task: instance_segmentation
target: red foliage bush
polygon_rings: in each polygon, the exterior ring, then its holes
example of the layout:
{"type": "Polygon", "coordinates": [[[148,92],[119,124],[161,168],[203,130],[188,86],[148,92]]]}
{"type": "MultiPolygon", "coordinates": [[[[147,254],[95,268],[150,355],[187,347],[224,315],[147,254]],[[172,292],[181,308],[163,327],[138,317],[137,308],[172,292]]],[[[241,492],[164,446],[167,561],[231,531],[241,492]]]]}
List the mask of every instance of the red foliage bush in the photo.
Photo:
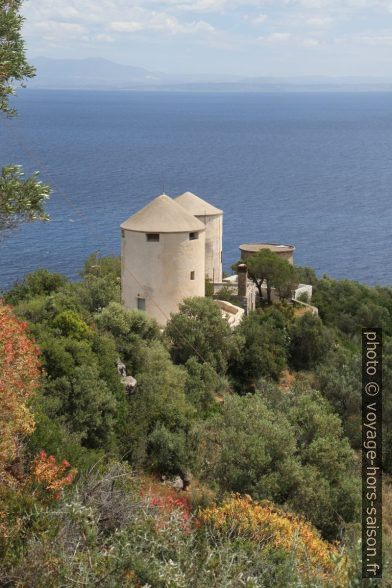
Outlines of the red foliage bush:
{"type": "Polygon", "coordinates": [[[180,523],[182,528],[186,533],[190,532],[190,527],[191,507],[186,497],[181,497],[174,491],[168,491],[165,487],[165,492],[152,491],[151,488],[148,490],[142,489],[141,494],[143,498],[145,498],[149,506],[157,508],[159,513],[159,518],[158,527],[161,528],[165,525],[165,519],[175,512],[178,512],[180,516],[180,523]]]}
{"type": "Polygon", "coordinates": [[[10,464],[18,458],[20,438],[29,434],[34,430],[34,419],[28,407],[28,402],[39,386],[40,374],[39,349],[26,333],[27,324],[17,319],[9,306],[3,305],[0,300],[0,428],[1,432],[0,441],[0,480],[10,482],[12,478],[8,471],[10,464]]]}
{"type": "Polygon", "coordinates": [[[63,488],[73,483],[77,471],[74,467],[72,470],[68,461],[64,460],[60,463],[57,463],[56,458],[52,455],[47,455],[45,451],[41,451],[39,455],[34,461],[32,465],[32,472],[30,478],[27,483],[32,485],[35,490],[33,490],[36,494],[38,489],[45,492],[50,498],[59,499],[63,488]]]}

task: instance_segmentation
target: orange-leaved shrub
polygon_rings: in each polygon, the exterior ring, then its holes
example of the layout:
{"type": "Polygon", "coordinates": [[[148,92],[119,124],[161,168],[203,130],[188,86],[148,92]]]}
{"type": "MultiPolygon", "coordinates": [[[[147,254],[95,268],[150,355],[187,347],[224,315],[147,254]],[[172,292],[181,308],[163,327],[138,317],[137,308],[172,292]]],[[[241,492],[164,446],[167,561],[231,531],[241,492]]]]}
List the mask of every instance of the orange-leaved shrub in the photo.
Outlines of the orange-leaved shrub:
{"type": "Polygon", "coordinates": [[[26,483],[34,488],[34,494],[39,490],[49,497],[55,499],[59,499],[61,495],[61,491],[67,486],[72,484],[77,473],[77,469],[71,467],[68,461],[64,460],[59,464],[53,455],[48,455],[42,450],[32,464],[31,473],[26,483]]]}
{"type": "Polygon", "coordinates": [[[40,372],[39,349],[26,333],[27,324],[17,319],[11,308],[0,301],[0,449],[0,482],[11,482],[13,478],[9,469],[13,462],[18,458],[20,438],[32,433],[34,429],[34,418],[28,407],[28,402],[39,386],[40,372]]]}
{"type": "Polygon", "coordinates": [[[326,582],[338,587],[346,586],[349,563],[347,557],[342,555],[337,546],[322,539],[315,528],[301,517],[284,511],[268,501],[256,502],[249,497],[236,494],[225,500],[220,506],[213,506],[200,511],[198,517],[201,523],[220,532],[226,533],[232,537],[236,536],[255,541],[265,548],[281,549],[289,555],[294,557],[303,577],[311,578],[326,582]]]}
{"type": "Polygon", "coordinates": [[[156,483],[150,483],[147,487],[146,483],[141,487],[140,494],[149,507],[156,509],[159,514],[158,519],[158,527],[163,528],[169,521],[172,514],[177,512],[180,528],[188,534],[191,530],[191,515],[192,508],[188,500],[185,496],[180,496],[177,491],[156,483]]]}

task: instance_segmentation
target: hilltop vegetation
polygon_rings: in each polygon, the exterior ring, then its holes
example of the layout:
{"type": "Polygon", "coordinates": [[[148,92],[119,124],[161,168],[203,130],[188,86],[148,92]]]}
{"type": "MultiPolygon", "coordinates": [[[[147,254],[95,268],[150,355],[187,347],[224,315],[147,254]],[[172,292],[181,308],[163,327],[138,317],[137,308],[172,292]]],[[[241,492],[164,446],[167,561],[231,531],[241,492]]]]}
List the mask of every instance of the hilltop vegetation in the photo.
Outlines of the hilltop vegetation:
{"type": "MultiPolygon", "coordinates": [[[[1,316],[4,333],[0,342],[0,365],[4,373],[15,374],[1,384],[7,391],[8,422],[14,423],[2,441],[1,462],[2,490],[0,494],[1,583],[22,586],[66,586],[70,576],[82,585],[125,586],[354,586],[358,572],[357,545],[360,499],[360,481],[356,450],[360,445],[359,335],[361,326],[371,316],[382,317],[385,336],[385,387],[388,392],[392,359],[389,319],[391,292],[386,288],[368,288],[349,282],[338,282],[325,278],[316,281],[314,302],[319,306],[321,319],[307,313],[297,317],[292,307],[284,304],[265,305],[249,315],[233,333],[210,298],[186,300],[163,332],[143,312],[126,310],[120,303],[119,259],[89,257],[79,282],[73,283],[62,276],[39,269],[4,294],[1,316]],[[285,527],[306,530],[316,546],[291,546],[278,538],[285,527]],[[191,480],[190,489],[178,494],[160,482],[161,476],[191,480]],[[126,390],[116,368],[119,359],[138,383],[133,391],[126,390]],[[272,524],[278,524],[278,535],[260,545],[260,538],[272,524]],[[26,393],[14,383],[18,376],[27,384],[26,393]],[[19,349],[24,349],[23,361],[18,360],[19,349]]],[[[391,407],[387,402],[384,412],[385,428],[384,470],[392,473],[391,407]]]]}

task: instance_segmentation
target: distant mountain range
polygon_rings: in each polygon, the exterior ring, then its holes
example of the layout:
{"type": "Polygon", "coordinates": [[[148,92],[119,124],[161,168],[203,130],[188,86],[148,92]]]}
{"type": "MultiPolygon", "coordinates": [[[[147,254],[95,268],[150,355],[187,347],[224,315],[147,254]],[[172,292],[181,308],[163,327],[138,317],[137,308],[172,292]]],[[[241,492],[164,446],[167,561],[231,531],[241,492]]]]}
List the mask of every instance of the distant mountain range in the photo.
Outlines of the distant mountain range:
{"type": "Polygon", "coordinates": [[[189,74],[177,75],[152,72],[142,68],[115,63],[105,59],[97,58],[74,60],[51,59],[40,57],[32,60],[37,69],[37,77],[29,82],[29,88],[54,89],[119,90],[182,91],[207,92],[260,92],[309,91],[318,92],[335,91],[392,91],[392,80],[376,78],[344,77],[339,78],[317,77],[289,78],[230,76],[226,75],[195,75],[189,74]]]}

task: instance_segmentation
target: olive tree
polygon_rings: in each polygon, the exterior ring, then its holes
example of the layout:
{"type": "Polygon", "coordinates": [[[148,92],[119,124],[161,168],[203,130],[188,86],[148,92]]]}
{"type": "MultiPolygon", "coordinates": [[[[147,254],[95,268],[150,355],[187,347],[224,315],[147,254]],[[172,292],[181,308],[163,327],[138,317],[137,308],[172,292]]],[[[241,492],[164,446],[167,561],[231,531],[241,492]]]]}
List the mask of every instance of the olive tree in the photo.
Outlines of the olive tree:
{"type": "MultiPolygon", "coordinates": [[[[281,300],[291,298],[295,289],[299,283],[299,279],[297,271],[288,261],[281,258],[274,252],[268,249],[263,249],[248,257],[246,263],[249,277],[254,283],[257,288],[259,294],[260,300],[263,300],[263,294],[262,289],[265,282],[267,293],[267,303],[271,304],[271,291],[274,287],[278,295],[281,300]]],[[[236,270],[238,263],[232,267],[236,270]]]]}
{"type": "Polygon", "coordinates": [[[328,351],[332,350],[334,343],[333,335],[330,330],[324,326],[320,318],[307,312],[303,316],[298,319],[293,325],[290,332],[290,353],[291,363],[294,368],[298,370],[305,369],[311,369],[326,357],[328,351]]]}
{"type": "MultiPolygon", "coordinates": [[[[36,74],[34,68],[28,64],[25,53],[25,47],[21,32],[23,18],[20,13],[22,0],[0,0],[0,112],[10,117],[15,115],[16,111],[10,104],[9,99],[15,92],[15,87],[22,84],[36,74]]],[[[48,219],[44,209],[44,203],[49,198],[51,190],[48,186],[39,181],[37,171],[30,178],[25,178],[21,167],[17,165],[9,165],[2,168],[0,175],[0,231],[13,228],[22,222],[29,222],[37,220],[44,221],[48,219]]]]}
{"type": "Polygon", "coordinates": [[[218,414],[207,420],[201,425],[202,431],[198,454],[199,475],[216,486],[221,495],[227,492],[247,493],[254,499],[269,499],[304,516],[315,524],[326,538],[335,539],[345,524],[358,520],[360,502],[359,481],[354,454],[347,440],[344,436],[340,418],[335,414],[327,401],[315,390],[298,387],[282,394],[277,389],[274,393],[270,383],[264,383],[256,393],[243,396],[227,395],[218,414]]]}
{"type": "Polygon", "coordinates": [[[220,375],[226,371],[228,362],[234,343],[230,327],[227,321],[223,318],[219,307],[212,299],[195,297],[186,299],[179,307],[179,312],[171,316],[166,328],[166,336],[170,339],[172,359],[177,363],[184,364],[192,357],[202,362],[208,362],[220,375]]]}

